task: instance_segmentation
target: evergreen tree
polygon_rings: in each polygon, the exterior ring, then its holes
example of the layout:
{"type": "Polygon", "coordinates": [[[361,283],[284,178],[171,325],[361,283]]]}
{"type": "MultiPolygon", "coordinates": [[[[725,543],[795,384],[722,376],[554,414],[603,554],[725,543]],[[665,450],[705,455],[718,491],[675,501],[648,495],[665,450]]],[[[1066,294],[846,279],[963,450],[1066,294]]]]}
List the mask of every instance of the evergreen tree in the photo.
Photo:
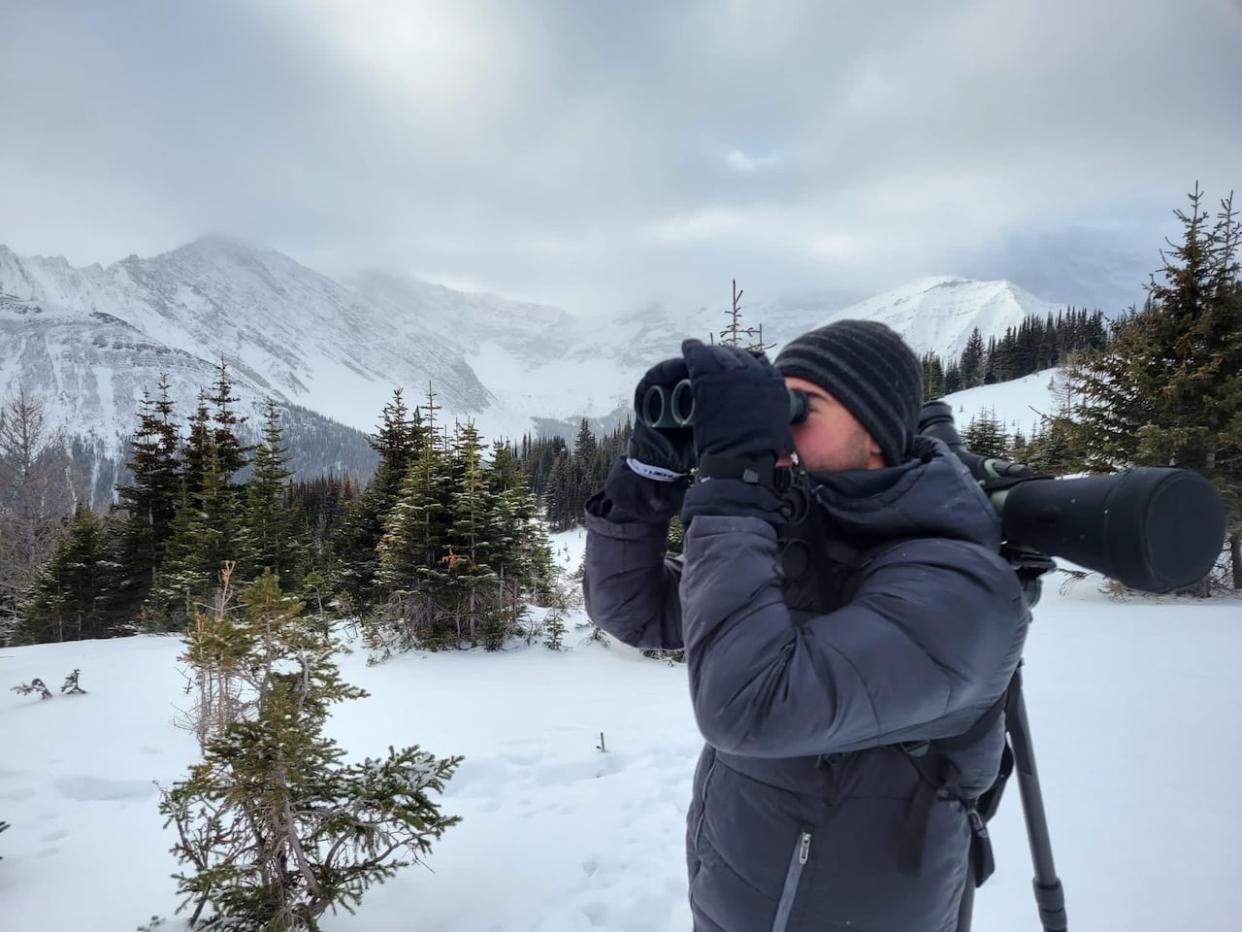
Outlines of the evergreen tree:
{"type": "Polygon", "coordinates": [[[533,492],[542,505],[549,526],[555,530],[563,530],[581,524],[585,502],[601,488],[612,465],[626,450],[632,427],[628,419],[623,425],[605,436],[598,438],[584,419],[580,424],[573,453],[569,452],[563,440],[558,437],[524,441],[523,467],[533,492]]]}
{"type": "Polygon", "coordinates": [[[544,623],[545,645],[548,649],[555,651],[564,650],[564,637],[567,631],[564,621],[564,611],[562,607],[554,605],[548,614],[544,623]]]}
{"type": "Polygon", "coordinates": [[[1067,416],[1054,415],[1043,417],[1027,442],[1021,460],[1038,474],[1057,476],[1080,471],[1082,467],[1078,426],[1067,416]]]}
{"type": "Polygon", "coordinates": [[[1029,463],[1029,443],[1024,433],[1020,429],[1015,429],[1009,445],[1009,457],[1013,462],[1022,463],[1029,463]]]}
{"type": "Polygon", "coordinates": [[[182,472],[176,456],[179,438],[166,374],[161,374],[158,386],[160,394],[154,401],[145,391],[139,414],[139,425],[130,442],[130,457],[127,466],[132,477],[130,484],[116,487],[118,503],[125,516],[119,520],[116,536],[116,559],[118,570],[115,589],[111,595],[111,610],[126,623],[132,623],[151,587],[173,525],[182,472]]]}
{"type": "Polygon", "coordinates": [[[217,368],[217,378],[211,395],[207,398],[214,406],[212,421],[215,425],[211,432],[219,474],[222,479],[221,489],[231,489],[233,477],[247,465],[247,455],[255,448],[242,445],[237,435],[237,428],[246,422],[248,418],[235,416],[233,407],[239,399],[234,394],[226,363],[222,359],[217,368]]]}
{"type": "Polygon", "coordinates": [[[109,579],[114,574],[114,564],[110,563],[100,520],[84,505],[79,505],[66,531],[59,539],[51,557],[37,572],[32,594],[22,609],[18,637],[26,643],[56,642],[108,636],[112,634],[106,609],[106,598],[109,579]]]}
{"type": "Polygon", "coordinates": [[[526,483],[516,451],[502,442],[497,442],[494,446],[488,481],[492,504],[491,530],[492,548],[490,563],[501,579],[521,585],[542,605],[552,598],[556,574],[546,535],[536,519],[537,509],[536,498],[526,483]]]}
{"type": "Polygon", "coordinates": [[[181,453],[182,473],[188,494],[192,496],[201,491],[207,461],[213,442],[210,424],[211,417],[207,402],[206,391],[200,391],[194,413],[188,420],[188,434],[181,453]]]}
{"type": "MultiPolygon", "coordinates": [[[[424,440],[419,408],[410,413],[403,400],[403,388],[397,387],[394,391],[392,400],[384,405],[381,416],[381,422],[374,436],[368,438],[369,445],[380,455],[380,462],[377,469],[376,482],[390,497],[395,498],[402,480],[424,440]]],[[[438,406],[434,405],[434,396],[429,389],[428,410],[433,415],[438,406]]]]}
{"type": "Polygon", "coordinates": [[[946,394],[945,385],[945,374],[941,359],[937,354],[930,352],[925,354],[922,361],[923,369],[923,400],[927,401],[941,398],[946,394]]]}
{"type": "Polygon", "coordinates": [[[158,571],[147,605],[149,621],[157,630],[181,630],[192,616],[193,606],[207,598],[214,588],[220,570],[226,563],[235,562],[243,567],[254,567],[254,554],[242,529],[242,517],[239,496],[228,486],[213,442],[209,448],[200,492],[185,495],[183,508],[178,511],[163,563],[158,571]]]}
{"type": "Polygon", "coordinates": [[[267,573],[241,597],[246,612],[240,623],[230,620],[219,649],[241,653],[255,708],[254,717],[236,721],[207,745],[203,762],[192,767],[187,779],[162,792],[161,812],[178,828],[173,852],[189,870],[177,876],[179,891],[194,905],[191,926],[212,906],[206,924],[240,930],[314,930],[326,910],[357,905],[365,891],[428,853],[432,842],[459,820],[442,815],[431,793],[441,792],[462,758],[438,759],[414,746],[356,764],[343,764],[344,751],[322,733],[333,704],[367,696],[364,691],[344,683],[332,656],[339,645],[298,618],[301,606],[282,595],[273,575],[267,573]]]}
{"type": "Polygon", "coordinates": [[[452,467],[450,454],[441,447],[435,435],[429,435],[407,472],[396,502],[384,519],[384,533],[378,548],[380,564],[378,578],[383,592],[408,591],[421,588],[438,598],[444,594],[445,575],[439,559],[450,542],[452,467]]]}
{"type": "Polygon", "coordinates": [[[249,550],[255,562],[251,574],[265,568],[275,573],[287,586],[297,586],[304,551],[293,535],[294,511],[287,503],[287,481],[290,477],[280,424],[280,416],[273,400],[268,398],[261,441],[254,449],[253,469],[246,486],[246,537],[249,550]]]}
{"type": "Polygon", "coordinates": [[[986,364],[984,344],[979,330],[976,326],[969,336],[958,367],[960,371],[962,380],[962,387],[967,388],[976,387],[983,384],[986,364]]]}
{"type": "Polygon", "coordinates": [[[535,502],[511,447],[498,441],[490,463],[485,462],[477,430],[471,425],[457,425],[451,448],[443,447],[435,434],[408,472],[396,504],[386,520],[386,530],[380,546],[380,577],[386,600],[385,608],[366,624],[367,643],[382,656],[416,646],[433,649],[481,644],[493,650],[520,626],[527,600],[546,597],[552,589],[555,574],[546,540],[535,518],[535,502]]]}
{"type": "Polygon", "coordinates": [[[568,457],[563,454],[557,456],[550,467],[543,497],[543,505],[549,525],[553,530],[564,530],[573,525],[575,513],[573,507],[576,491],[573,487],[573,471],[568,457]]]}
{"type": "Polygon", "coordinates": [[[998,379],[995,368],[997,352],[997,342],[995,337],[991,337],[988,342],[987,349],[984,354],[982,366],[983,373],[982,384],[994,384],[998,379]]]}
{"type": "Polygon", "coordinates": [[[296,482],[291,486],[290,495],[295,533],[300,539],[308,540],[309,558],[313,564],[325,570],[331,575],[335,573],[332,543],[342,524],[348,504],[355,497],[354,484],[349,476],[328,475],[296,482]]]}
{"type": "Polygon", "coordinates": [[[993,409],[989,408],[976,415],[962,432],[963,442],[970,451],[986,457],[1005,458],[1008,454],[1008,440],[1006,431],[993,409]]]}
{"type": "Polygon", "coordinates": [[[453,451],[454,483],[450,501],[451,526],[449,530],[447,550],[440,562],[446,567],[454,588],[459,641],[464,634],[472,643],[482,640],[489,649],[495,649],[502,644],[508,632],[505,594],[495,587],[496,574],[490,564],[494,544],[489,533],[494,530],[492,498],[485,479],[477,429],[470,423],[456,427],[453,451]]]}
{"type": "Polygon", "coordinates": [[[587,419],[582,418],[574,442],[574,460],[584,477],[593,463],[598,447],[596,438],[587,419]]]}
{"type": "MultiPolygon", "coordinates": [[[[1088,355],[1072,374],[1080,400],[1076,409],[1091,466],[1103,470],[1135,465],[1177,466],[1196,470],[1214,482],[1227,502],[1232,549],[1242,550],[1242,394],[1242,304],[1239,300],[1238,225],[1230,198],[1225,200],[1214,224],[1202,205],[1202,193],[1195,187],[1188,211],[1175,212],[1183,227],[1182,238],[1165,257],[1162,282],[1151,281],[1145,307],[1116,323],[1114,337],[1107,349],[1088,355]]],[[[1233,567],[1234,587],[1242,585],[1242,556],[1241,552],[1233,567]]]]}
{"type": "Polygon", "coordinates": [[[956,364],[949,366],[945,373],[944,394],[949,395],[961,390],[966,387],[963,380],[960,367],[956,364]]]}
{"type": "Polygon", "coordinates": [[[403,400],[402,389],[394,389],[393,400],[384,407],[376,433],[367,439],[381,457],[373,480],[363,492],[347,506],[344,520],[336,537],[336,579],[349,595],[355,608],[364,613],[401,585],[393,575],[404,570],[384,569],[381,565],[381,550],[386,549],[387,521],[402,496],[402,486],[412,463],[420,460],[424,452],[436,444],[436,396],[429,385],[426,403],[421,414],[417,408],[411,416],[403,400]]]}

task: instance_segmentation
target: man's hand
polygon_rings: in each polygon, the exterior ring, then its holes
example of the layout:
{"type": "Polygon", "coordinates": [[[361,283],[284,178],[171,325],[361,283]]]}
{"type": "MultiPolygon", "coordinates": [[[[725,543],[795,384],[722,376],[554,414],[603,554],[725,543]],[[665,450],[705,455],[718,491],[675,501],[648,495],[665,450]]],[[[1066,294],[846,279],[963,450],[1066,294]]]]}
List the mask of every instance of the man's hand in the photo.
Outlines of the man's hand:
{"type": "Polygon", "coordinates": [[[689,374],[694,402],[693,433],[699,456],[706,454],[770,464],[793,449],[789,423],[789,395],[783,378],[762,354],[727,346],[709,346],[693,338],[682,343],[683,358],[689,374]]]}
{"type": "Polygon", "coordinates": [[[693,468],[695,459],[692,433],[689,428],[666,429],[650,427],[644,420],[645,395],[652,386],[663,386],[670,392],[677,383],[689,376],[686,364],[682,358],[672,358],[657,364],[647,371],[636,387],[634,398],[634,423],[627,454],[628,464],[633,471],[646,478],[664,482],[673,482],[684,479],[693,468]]]}
{"type": "Polygon", "coordinates": [[[617,460],[606,479],[603,493],[592,498],[586,505],[589,512],[619,523],[633,522],[658,523],[667,521],[680,511],[695,459],[692,434],[689,428],[659,429],[649,426],[643,419],[645,395],[652,386],[661,385],[670,390],[688,375],[684,359],[674,358],[659,363],[648,370],[636,387],[634,399],[634,422],[626,456],[617,460]]]}

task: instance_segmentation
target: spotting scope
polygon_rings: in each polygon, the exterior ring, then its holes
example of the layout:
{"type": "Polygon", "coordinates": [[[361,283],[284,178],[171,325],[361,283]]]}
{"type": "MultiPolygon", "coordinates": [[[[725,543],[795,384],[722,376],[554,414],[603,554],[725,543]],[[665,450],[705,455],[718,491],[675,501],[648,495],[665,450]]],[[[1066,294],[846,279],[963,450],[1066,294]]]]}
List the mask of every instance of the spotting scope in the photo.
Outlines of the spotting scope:
{"type": "Polygon", "coordinates": [[[982,487],[1001,518],[1004,544],[1011,549],[1057,556],[1117,580],[1131,588],[1158,593],[1191,585],[1209,572],[1222,551],[1225,534],[1225,514],[1222,501],[1212,484],[1201,475],[1188,469],[1140,467],[1113,474],[1061,479],[1036,474],[1027,466],[970,452],[955,427],[951,406],[940,400],[922,404],[919,433],[941,440],[954,452],[982,487]]]}

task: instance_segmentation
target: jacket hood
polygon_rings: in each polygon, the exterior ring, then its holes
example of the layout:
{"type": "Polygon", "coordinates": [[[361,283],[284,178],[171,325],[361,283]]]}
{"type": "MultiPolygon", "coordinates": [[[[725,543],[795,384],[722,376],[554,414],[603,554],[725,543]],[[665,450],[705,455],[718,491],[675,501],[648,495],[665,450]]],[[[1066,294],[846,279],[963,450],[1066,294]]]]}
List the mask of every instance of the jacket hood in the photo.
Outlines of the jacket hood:
{"type": "Polygon", "coordinates": [[[938,537],[969,541],[996,551],[1001,544],[1001,520],[977,483],[943,442],[922,435],[915,439],[913,458],[898,466],[874,470],[855,470],[833,473],[809,473],[814,495],[826,514],[826,525],[831,535],[842,537],[857,547],[902,538],[938,537]]]}

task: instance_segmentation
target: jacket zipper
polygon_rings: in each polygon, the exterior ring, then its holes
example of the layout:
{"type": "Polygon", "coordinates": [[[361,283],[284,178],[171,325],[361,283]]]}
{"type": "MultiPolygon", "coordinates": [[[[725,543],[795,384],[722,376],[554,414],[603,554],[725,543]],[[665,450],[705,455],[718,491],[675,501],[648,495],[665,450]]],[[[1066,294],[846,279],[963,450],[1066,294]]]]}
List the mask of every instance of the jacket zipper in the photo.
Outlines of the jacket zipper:
{"type": "Polygon", "coordinates": [[[812,835],[804,831],[800,835],[791,858],[772,928],[772,932],[786,932],[789,920],[795,900],[800,876],[809,857],[812,835]]]}
{"type": "Polygon", "coordinates": [[[706,814],[707,796],[708,789],[717,764],[716,754],[713,750],[712,761],[707,772],[704,777],[702,789],[701,807],[694,834],[694,845],[696,857],[700,857],[700,842],[706,814]]]}

